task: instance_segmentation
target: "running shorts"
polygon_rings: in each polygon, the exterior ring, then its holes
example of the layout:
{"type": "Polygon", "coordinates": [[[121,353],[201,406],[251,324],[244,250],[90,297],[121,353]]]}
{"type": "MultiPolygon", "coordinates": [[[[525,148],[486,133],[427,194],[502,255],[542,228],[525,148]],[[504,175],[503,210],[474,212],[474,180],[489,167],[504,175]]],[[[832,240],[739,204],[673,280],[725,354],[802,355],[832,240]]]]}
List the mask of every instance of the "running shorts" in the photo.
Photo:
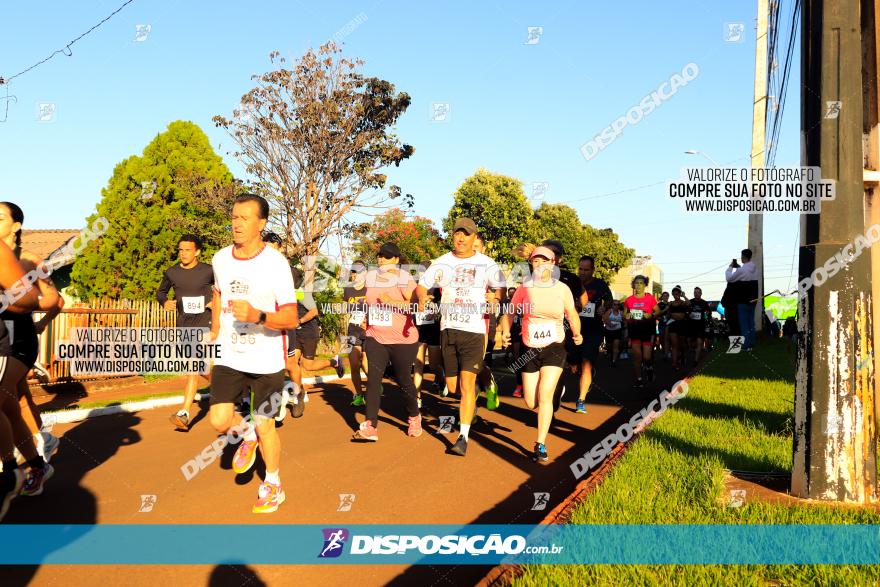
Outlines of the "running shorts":
{"type": "Polygon", "coordinates": [[[441,343],[440,324],[436,322],[432,324],[417,325],[419,336],[419,343],[426,344],[429,346],[440,346],[441,343]]]}
{"type": "Polygon", "coordinates": [[[483,361],[486,342],[486,335],[482,333],[476,333],[453,329],[444,329],[441,333],[441,345],[444,369],[450,377],[462,372],[468,372],[477,374],[483,369],[483,361]]]}
{"type": "Polygon", "coordinates": [[[222,365],[217,365],[213,367],[210,389],[210,405],[236,403],[246,394],[253,394],[251,405],[256,414],[261,405],[267,405],[262,410],[267,417],[273,417],[277,414],[280,407],[280,395],[284,382],[284,370],[268,374],[254,374],[242,372],[222,365]],[[279,397],[274,410],[269,410],[272,406],[271,395],[279,392],[279,397]]]}
{"type": "Polygon", "coordinates": [[[641,320],[639,321],[631,321],[628,326],[628,331],[629,339],[634,342],[639,342],[646,345],[652,343],[655,332],[655,320],[641,320]]]}
{"type": "Polygon", "coordinates": [[[689,331],[686,320],[671,320],[668,326],[668,333],[681,336],[685,336],[689,331]]]}
{"type": "Polygon", "coordinates": [[[531,373],[538,372],[543,367],[556,367],[563,368],[565,365],[567,352],[563,343],[557,342],[542,348],[534,348],[523,346],[523,355],[531,357],[521,370],[525,373],[531,373]]]}
{"type": "Polygon", "coordinates": [[[366,336],[366,332],[363,328],[358,325],[353,324],[349,324],[347,330],[347,336],[351,345],[354,346],[358,346],[362,347],[364,343],[366,336]]]}
{"type": "Polygon", "coordinates": [[[601,332],[590,331],[583,335],[583,339],[582,343],[578,348],[580,349],[579,362],[588,361],[593,362],[597,359],[603,338],[603,336],[601,332]]]}
{"type": "Polygon", "coordinates": [[[688,320],[686,328],[688,338],[708,338],[710,335],[706,333],[707,322],[702,320],[688,320]]]}
{"type": "Polygon", "coordinates": [[[306,338],[300,335],[296,337],[295,346],[294,348],[301,351],[302,357],[309,360],[313,360],[316,356],[319,339],[315,338],[306,338]]]}
{"type": "Polygon", "coordinates": [[[622,329],[611,330],[605,329],[605,337],[606,341],[621,340],[622,336],[622,329]]]}

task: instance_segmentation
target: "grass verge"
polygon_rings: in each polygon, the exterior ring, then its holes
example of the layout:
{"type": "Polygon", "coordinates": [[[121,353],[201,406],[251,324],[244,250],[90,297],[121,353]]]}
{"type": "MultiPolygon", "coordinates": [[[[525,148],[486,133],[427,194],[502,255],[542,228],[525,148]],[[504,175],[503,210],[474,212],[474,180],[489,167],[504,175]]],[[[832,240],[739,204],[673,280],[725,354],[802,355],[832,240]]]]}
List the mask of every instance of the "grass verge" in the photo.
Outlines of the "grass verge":
{"type": "MultiPolygon", "coordinates": [[[[846,507],[750,503],[738,508],[727,508],[721,499],[725,469],[778,472],[791,470],[794,371],[793,358],[782,341],[766,341],[751,354],[715,354],[689,386],[689,394],[659,418],[632,445],[612,472],[574,513],[570,523],[581,524],[880,524],[880,513],[846,507]]],[[[790,565],[638,565],[578,565],[566,566],[532,565],[524,568],[524,575],[513,581],[516,586],[573,585],[877,585],[880,581],[880,566],[790,565]]]]}

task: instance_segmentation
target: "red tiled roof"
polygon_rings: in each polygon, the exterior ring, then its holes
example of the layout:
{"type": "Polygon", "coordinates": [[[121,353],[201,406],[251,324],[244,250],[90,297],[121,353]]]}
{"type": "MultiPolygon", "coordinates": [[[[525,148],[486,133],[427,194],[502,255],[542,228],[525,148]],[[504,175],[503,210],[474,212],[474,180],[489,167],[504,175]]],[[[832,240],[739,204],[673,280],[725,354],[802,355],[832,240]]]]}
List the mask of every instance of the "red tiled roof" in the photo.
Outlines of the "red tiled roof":
{"type": "Polygon", "coordinates": [[[71,239],[79,235],[81,231],[77,229],[50,229],[44,230],[26,229],[22,231],[22,248],[27,251],[46,259],[54,252],[63,246],[71,239]]]}

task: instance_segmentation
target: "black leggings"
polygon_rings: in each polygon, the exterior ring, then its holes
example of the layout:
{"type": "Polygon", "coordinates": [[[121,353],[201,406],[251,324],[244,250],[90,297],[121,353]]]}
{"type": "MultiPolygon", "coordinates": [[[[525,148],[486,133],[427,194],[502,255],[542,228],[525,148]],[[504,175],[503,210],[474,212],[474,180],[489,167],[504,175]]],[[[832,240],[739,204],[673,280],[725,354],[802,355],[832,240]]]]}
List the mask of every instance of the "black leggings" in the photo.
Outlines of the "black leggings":
{"type": "Polygon", "coordinates": [[[366,397],[366,417],[374,427],[378,427],[378,417],[381,399],[379,390],[386,367],[390,363],[394,369],[396,379],[406,398],[407,416],[412,417],[418,416],[417,390],[412,380],[411,369],[415,362],[418,349],[418,342],[403,344],[392,344],[386,345],[378,342],[373,338],[367,337],[364,343],[364,349],[369,363],[366,397]]]}

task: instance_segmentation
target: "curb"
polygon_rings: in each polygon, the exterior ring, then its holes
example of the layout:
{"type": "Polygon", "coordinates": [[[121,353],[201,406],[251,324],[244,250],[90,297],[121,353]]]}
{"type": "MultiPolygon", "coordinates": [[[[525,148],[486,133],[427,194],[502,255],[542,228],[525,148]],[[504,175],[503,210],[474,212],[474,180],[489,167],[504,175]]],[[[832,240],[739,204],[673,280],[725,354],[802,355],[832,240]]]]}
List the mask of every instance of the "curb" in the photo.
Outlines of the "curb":
{"type": "MultiPolygon", "coordinates": [[[[608,475],[633,442],[641,436],[653,423],[653,421],[624,443],[618,443],[598,468],[593,471],[583,480],[578,483],[573,491],[538,523],[539,525],[562,524],[568,523],[576,507],[588,498],[589,494],[594,491],[608,475]]],[[[500,565],[492,568],[476,585],[480,587],[499,587],[503,585],[509,585],[514,580],[524,574],[523,565],[514,564],[512,565],[500,565]]],[[[692,378],[688,376],[679,380],[689,385],[692,378]]]]}
{"type": "MultiPolygon", "coordinates": [[[[141,411],[181,404],[184,399],[183,395],[172,396],[132,402],[124,402],[120,404],[102,407],[52,411],[43,413],[42,417],[55,424],[73,423],[96,417],[126,413],[133,413],[141,411]]],[[[351,378],[349,373],[340,378],[336,376],[319,376],[303,379],[303,384],[320,384],[338,380],[343,380],[351,378]]],[[[197,393],[194,401],[210,398],[210,393],[201,394],[197,393]]]]}

